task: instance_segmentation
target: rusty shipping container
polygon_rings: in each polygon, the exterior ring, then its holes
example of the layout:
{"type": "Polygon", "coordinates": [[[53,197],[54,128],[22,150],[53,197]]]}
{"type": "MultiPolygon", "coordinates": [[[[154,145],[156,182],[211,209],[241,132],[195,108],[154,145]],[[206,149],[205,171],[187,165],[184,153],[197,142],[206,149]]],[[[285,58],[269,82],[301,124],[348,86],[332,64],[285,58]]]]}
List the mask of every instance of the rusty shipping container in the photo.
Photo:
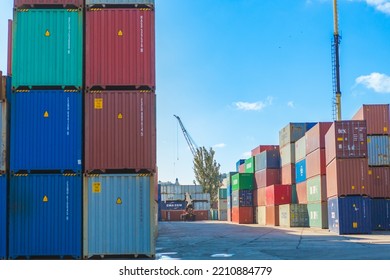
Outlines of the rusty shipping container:
{"type": "Polygon", "coordinates": [[[326,162],[325,149],[316,149],[308,154],[306,157],[306,177],[309,178],[319,175],[325,175],[326,173],[326,162]]]}
{"type": "Polygon", "coordinates": [[[304,182],[298,183],[296,184],[297,202],[299,204],[307,204],[308,200],[307,199],[307,183],[305,180],[304,182]]]}
{"type": "Polygon", "coordinates": [[[367,133],[366,121],[335,121],[329,129],[325,136],[326,160],[327,165],[335,158],[360,158],[367,157],[367,133]]]}
{"type": "Polygon", "coordinates": [[[244,224],[253,224],[254,220],[253,213],[253,207],[232,207],[232,221],[233,223],[244,224]]]}
{"type": "Polygon", "coordinates": [[[279,150],[279,146],[277,145],[260,145],[255,148],[251,150],[251,156],[257,156],[255,155],[262,153],[260,152],[266,151],[279,150]]]}
{"type": "Polygon", "coordinates": [[[55,5],[61,7],[82,7],[84,3],[84,0],[14,0],[14,6],[18,8],[23,7],[32,7],[49,6],[51,7],[55,5]]]}
{"type": "Polygon", "coordinates": [[[288,164],[281,167],[281,184],[294,184],[296,183],[295,172],[295,164],[288,164]]]}
{"type": "Polygon", "coordinates": [[[325,147],[325,135],[331,126],[333,124],[330,122],[321,122],[315,125],[315,126],[305,133],[306,143],[306,155],[320,148],[320,149],[324,149],[325,147]]]}
{"type": "Polygon", "coordinates": [[[131,170],[140,171],[144,170],[154,172],[156,167],[156,106],[155,108],[156,97],[154,92],[146,92],[136,91],[132,92],[122,91],[106,91],[108,92],[90,93],[85,94],[85,171],[88,172],[95,170],[131,170]]]}
{"type": "Polygon", "coordinates": [[[254,176],[255,184],[254,188],[261,188],[265,187],[269,185],[280,184],[280,169],[265,169],[255,172],[254,176]]]}
{"type": "Polygon", "coordinates": [[[255,189],[254,190],[253,192],[254,206],[265,206],[266,204],[266,189],[267,188],[264,187],[255,189]]]}
{"type": "Polygon", "coordinates": [[[336,196],[351,195],[364,195],[371,196],[371,189],[368,172],[368,162],[367,158],[358,158],[354,159],[335,159],[328,165],[326,169],[327,195],[328,198],[336,196]]]}
{"type": "Polygon", "coordinates": [[[272,205],[276,205],[287,204],[291,203],[291,185],[272,185],[266,187],[266,204],[267,206],[272,205]]]}
{"type": "Polygon", "coordinates": [[[152,89],[155,89],[155,18],[154,11],[147,9],[93,9],[86,12],[86,62],[85,85],[88,89],[96,86],[104,88],[122,86],[133,86],[138,87],[145,86],[152,89]]]}
{"type": "Polygon", "coordinates": [[[388,135],[370,136],[371,135],[367,136],[368,158],[368,164],[371,166],[389,166],[390,164],[390,136],[388,135]]]}
{"type": "Polygon", "coordinates": [[[367,134],[372,135],[385,135],[390,133],[389,127],[390,119],[389,104],[374,104],[370,105],[363,105],[356,113],[352,118],[354,120],[366,120],[367,124],[367,134]]]}
{"type": "Polygon", "coordinates": [[[390,198],[390,168],[388,167],[369,167],[368,172],[369,183],[371,188],[370,192],[372,197],[375,198],[390,198]]]}
{"type": "Polygon", "coordinates": [[[277,226],[279,226],[279,206],[271,205],[273,206],[266,206],[266,211],[265,209],[266,215],[266,225],[277,226]]]}

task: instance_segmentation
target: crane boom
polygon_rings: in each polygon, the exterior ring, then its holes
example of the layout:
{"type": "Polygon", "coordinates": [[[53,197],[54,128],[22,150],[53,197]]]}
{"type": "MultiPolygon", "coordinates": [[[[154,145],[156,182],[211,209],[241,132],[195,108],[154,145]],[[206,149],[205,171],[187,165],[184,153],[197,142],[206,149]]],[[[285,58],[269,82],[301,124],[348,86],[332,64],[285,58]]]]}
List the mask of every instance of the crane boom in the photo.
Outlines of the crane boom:
{"type": "Polygon", "coordinates": [[[178,121],[182,130],[183,134],[190,149],[194,157],[195,157],[196,153],[196,151],[198,147],[185,128],[179,116],[174,115],[174,116],[178,121]]]}
{"type": "Polygon", "coordinates": [[[333,82],[334,86],[333,87],[335,101],[334,108],[335,106],[336,116],[336,120],[340,121],[342,117],[341,116],[341,98],[340,73],[339,54],[339,50],[340,38],[338,28],[338,19],[337,4],[337,0],[334,0],[333,3],[334,25],[334,35],[332,48],[333,48],[332,52],[333,56],[333,82]]]}

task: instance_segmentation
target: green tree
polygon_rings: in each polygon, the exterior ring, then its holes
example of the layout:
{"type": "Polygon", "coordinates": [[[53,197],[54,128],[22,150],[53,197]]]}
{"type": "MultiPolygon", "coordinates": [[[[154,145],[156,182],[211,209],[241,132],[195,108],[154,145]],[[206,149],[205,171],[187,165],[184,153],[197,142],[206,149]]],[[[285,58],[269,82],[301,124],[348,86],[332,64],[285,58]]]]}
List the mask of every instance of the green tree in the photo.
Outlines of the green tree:
{"type": "Polygon", "coordinates": [[[205,147],[197,148],[196,153],[194,159],[194,168],[195,177],[198,183],[203,186],[203,191],[210,194],[211,203],[217,201],[218,197],[218,190],[221,185],[220,178],[220,165],[214,158],[215,152],[211,147],[209,151],[205,147]]]}

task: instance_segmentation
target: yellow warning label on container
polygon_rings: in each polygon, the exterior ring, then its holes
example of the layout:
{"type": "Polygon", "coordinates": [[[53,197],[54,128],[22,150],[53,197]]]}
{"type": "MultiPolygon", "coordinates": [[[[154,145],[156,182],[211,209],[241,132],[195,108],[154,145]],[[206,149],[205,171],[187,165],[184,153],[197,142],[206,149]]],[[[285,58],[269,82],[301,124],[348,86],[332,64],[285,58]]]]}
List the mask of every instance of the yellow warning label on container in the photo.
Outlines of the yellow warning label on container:
{"type": "Polygon", "coordinates": [[[44,117],[47,118],[49,117],[49,115],[48,111],[45,111],[44,113],[44,117]]]}
{"type": "Polygon", "coordinates": [[[118,197],[116,201],[116,204],[122,204],[122,202],[121,198],[118,197]]]}
{"type": "Polygon", "coordinates": [[[370,143],[371,141],[371,139],[369,138],[367,138],[367,143],[370,143]]]}
{"type": "Polygon", "coordinates": [[[355,188],[355,186],[350,187],[354,190],[355,188]]]}
{"type": "Polygon", "coordinates": [[[351,205],[355,208],[356,206],[356,204],[351,205]]]}
{"type": "Polygon", "coordinates": [[[383,129],[384,132],[387,132],[388,130],[387,126],[386,128],[385,126],[383,129]]]}
{"type": "Polygon", "coordinates": [[[123,116],[120,112],[118,115],[118,119],[123,119],[123,116]]]}
{"type": "Polygon", "coordinates": [[[50,34],[49,30],[46,30],[45,35],[47,37],[51,36],[50,35],[50,34]]]}
{"type": "Polygon", "coordinates": [[[94,108],[97,109],[102,109],[103,107],[103,99],[101,98],[95,98],[94,101],[94,108]]]}
{"type": "Polygon", "coordinates": [[[357,228],[358,227],[358,223],[357,222],[353,222],[353,228],[357,228]]]}
{"type": "Polygon", "coordinates": [[[364,186],[360,187],[363,189],[366,187],[364,186]]]}
{"type": "Polygon", "coordinates": [[[117,36],[123,36],[123,34],[122,30],[119,30],[117,34],[119,35],[117,36]]]}
{"type": "Polygon", "coordinates": [[[372,175],[372,170],[368,170],[368,175],[372,175]]]}
{"type": "Polygon", "coordinates": [[[338,137],[337,140],[338,141],[343,141],[343,138],[342,137],[338,137]]]}
{"type": "Polygon", "coordinates": [[[45,195],[43,198],[43,202],[48,202],[48,197],[45,195]]]}
{"type": "Polygon", "coordinates": [[[101,191],[101,183],[99,182],[94,182],[92,185],[92,192],[95,193],[100,193],[101,191]]]}

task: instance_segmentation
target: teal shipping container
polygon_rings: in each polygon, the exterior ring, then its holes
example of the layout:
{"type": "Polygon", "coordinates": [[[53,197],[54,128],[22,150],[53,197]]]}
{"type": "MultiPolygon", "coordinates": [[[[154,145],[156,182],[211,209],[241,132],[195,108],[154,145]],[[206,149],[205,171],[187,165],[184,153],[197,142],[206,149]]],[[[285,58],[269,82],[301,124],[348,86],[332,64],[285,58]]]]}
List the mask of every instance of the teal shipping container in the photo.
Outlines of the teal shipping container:
{"type": "Polygon", "coordinates": [[[102,5],[106,6],[113,5],[134,5],[138,6],[141,5],[154,6],[154,4],[155,0],[86,0],[85,2],[87,6],[102,5]]]}
{"type": "Polygon", "coordinates": [[[13,37],[12,68],[13,74],[12,83],[13,89],[24,88],[58,87],[63,88],[67,87],[80,89],[82,85],[83,66],[82,62],[83,38],[83,13],[77,9],[17,9],[14,14],[13,29],[13,37]]]}
{"type": "Polygon", "coordinates": [[[219,198],[222,199],[227,199],[227,188],[220,188],[219,191],[219,198]]]}
{"type": "Polygon", "coordinates": [[[155,242],[154,233],[155,229],[154,216],[152,204],[154,200],[154,181],[153,176],[142,174],[103,174],[95,176],[84,176],[84,216],[83,255],[85,259],[95,256],[101,256],[106,257],[113,256],[134,256],[143,255],[149,257],[155,257],[155,242]]]}
{"type": "Polygon", "coordinates": [[[311,203],[307,204],[308,211],[309,215],[309,227],[314,228],[328,229],[328,207],[327,202],[314,202],[316,203],[311,203]]]}

